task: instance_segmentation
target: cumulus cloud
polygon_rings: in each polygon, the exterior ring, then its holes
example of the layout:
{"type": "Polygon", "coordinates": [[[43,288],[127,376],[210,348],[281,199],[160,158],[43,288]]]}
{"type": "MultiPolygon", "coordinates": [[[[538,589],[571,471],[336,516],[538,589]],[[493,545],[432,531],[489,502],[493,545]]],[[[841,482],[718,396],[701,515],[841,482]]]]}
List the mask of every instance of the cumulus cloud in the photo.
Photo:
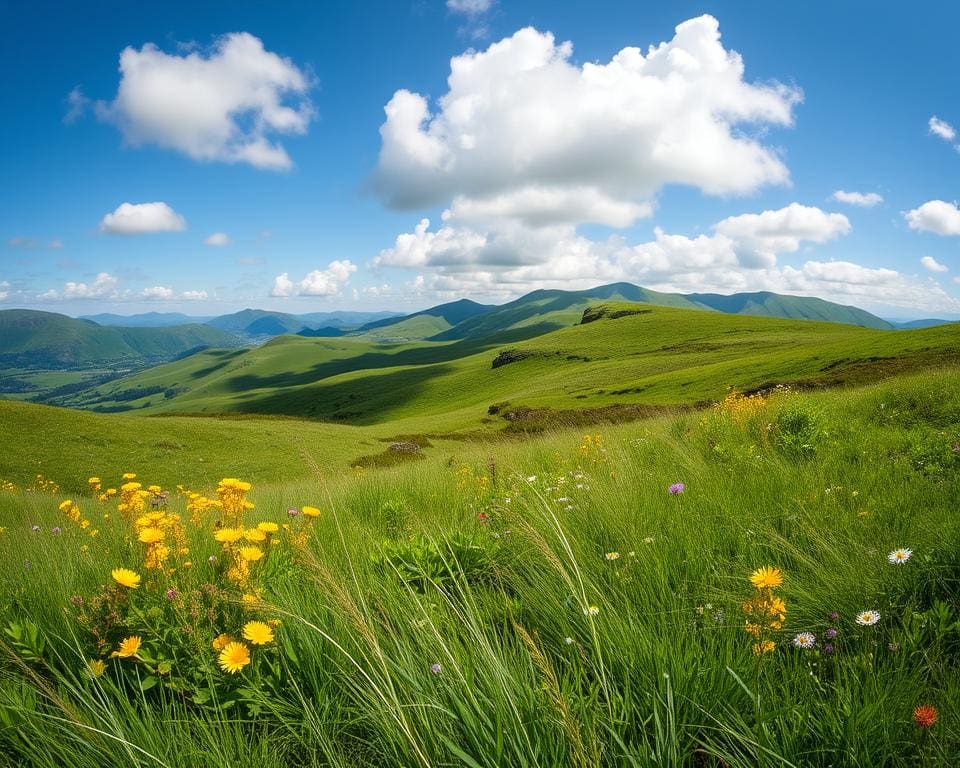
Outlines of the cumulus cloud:
{"type": "Polygon", "coordinates": [[[51,289],[41,294],[40,298],[49,299],[89,299],[112,298],[116,296],[116,289],[119,283],[118,278],[105,272],[97,273],[95,278],[91,283],[77,282],[67,282],[61,292],[51,289]]]}
{"type": "Polygon", "coordinates": [[[67,108],[63,118],[64,123],[71,124],[77,121],[86,111],[90,104],[90,100],[83,92],[81,87],[77,86],[70,91],[65,100],[67,108]]]}
{"type": "Polygon", "coordinates": [[[190,290],[182,292],[180,299],[190,301],[195,301],[206,300],[208,297],[208,292],[204,290],[190,290]]]}
{"type": "Polygon", "coordinates": [[[949,268],[945,265],[940,263],[934,258],[930,256],[923,256],[920,261],[922,266],[926,269],[932,272],[943,273],[949,271],[949,268]]]}
{"type": "Polygon", "coordinates": [[[204,241],[205,245],[216,247],[224,247],[232,243],[229,237],[226,233],[220,232],[215,232],[208,236],[204,241]]]}
{"type": "Polygon", "coordinates": [[[686,184],[711,195],[746,194],[766,185],[788,183],[789,173],[776,148],[764,144],[760,136],[768,126],[790,126],[801,91],[779,83],[748,83],[741,55],[722,47],[717,19],[706,15],[679,24],[672,40],[650,47],[646,53],[637,47],[624,48],[607,63],[575,64],[571,42],[556,42],[552,34],[527,27],[481,51],[469,51],[452,59],[447,91],[432,108],[425,95],[398,89],[385,108],[386,120],[381,127],[382,147],[373,181],[375,190],[390,206],[402,209],[453,202],[452,213],[467,218],[493,215],[514,218],[531,225],[594,222],[623,227],[648,213],[658,191],[667,184],[686,184]]]}
{"type": "Polygon", "coordinates": [[[357,267],[350,260],[337,260],[330,263],[326,269],[310,271],[299,283],[294,283],[286,272],[276,277],[270,295],[274,297],[309,296],[329,296],[338,294],[348,282],[351,274],[357,271],[357,267]]]}
{"type": "Polygon", "coordinates": [[[185,219],[164,202],[151,202],[138,204],[124,203],[117,207],[114,212],[106,214],[100,222],[100,230],[105,233],[123,235],[136,235],[161,232],[173,232],[185,230],[186,224],[185,219]]]}
{"type": "Polygon", "coordinates": [[[183,55],[167,54],[149,42],[139,50],[128,46],[120,55],[121,84],[113,102],[97,104],[100,117],[116,125],[129,145],[154,144],[179,151],[196,160],[247,163],[258,168],[281,170],[291,168],[292,162],[284,147],[273,140],[274,134],[303,134],[314,111],[305,96],[310,84],[307,76],[291,60],[266,50],[261,40],[249,33],[232,33],[220,37],[209,52],[192,51],[183,55]]]}
{"type": "Polygon", "coordinates": [[[930,135],[935,135],[948,142],[952,142],[956,137],[956,130],[951,124],[933,115],[929,120],[928,125],[930,135]]]}
{"type": "Polygon", "coordinates": [[[879,193],[864,193],[838,190],[830,197],[835,201],[860,207],[873,207],[883,202],[884,198],[879,193]]]}
{"type": "Polygon", "coordinates": [[[960,235],[960,208],[954,203],[941,200],[932,200],[903,214],[910,228],[916,231],[932,232],[941,236],[960,235]]]}
{"type": "Polygon", "coordinates": [[[172,298],[174,294],[173,290],[170,288],[162,286],[155,286],[151,287],[145,288],[141,291],[141,296],[146,299],[157,300],[168,300],[172,298]]]}

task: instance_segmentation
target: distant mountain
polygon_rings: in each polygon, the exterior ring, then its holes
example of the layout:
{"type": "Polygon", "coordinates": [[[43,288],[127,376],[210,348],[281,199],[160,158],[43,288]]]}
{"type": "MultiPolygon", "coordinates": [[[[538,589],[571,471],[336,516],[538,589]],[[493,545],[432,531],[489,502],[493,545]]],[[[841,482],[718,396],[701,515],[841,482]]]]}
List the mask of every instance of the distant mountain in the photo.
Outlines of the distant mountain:
{"type": "Polygon", "coordinates": [[[943,325],[959,323],[960,321],[955,320],[933,319],[920,319],[909,321],[889,321],[898,329],[907,330],[933,327],[943,325]]]}
{"type": "Polygon", "coordinates": [[[688,294],[687,299],[715,310],[730,314],[736,314],[825,321],[843,323],[887,330],[893,328],[892,324],[864,310],[851,306],[837,304],[813,297],[803,297],[765,292],[753,292],[728,295],[712,294],[688,294]]]}
{"type": "Polygon", "coordinates": [[[308,325],[299,317],[292,314],[248,308],[235,313],[219,316],[207,321],[207,325],[220,330],[238,335],[255,336],[273,336],[285,333],[295,333],[308,325]]]}
{"type": "Polygon", "coordinates": [[[376,340],[417,340],[437,335],[459,324],[497,309],[496,305],[484,305],[468,299],[456,301],[436,306],[404,316],[386,318],[365,324],[354,333],[376,340]]]}
{"type": "Polygon", "coordinates": [[[330,326],[315,329],[305,328],[297,333],[298,336],[310,338],[318,338],[322,337],[327,338],[340,337],[346,335],[347,331],[341,328],[330,326]]]}
{"type": "Polygon", "coordinates": [[[150,312],[141,314],[127,315],[122,315],[106,313],[78,317],[78,319],[92,321],[102,326],[143,327],[167,327],[179,325],[206,323],[211,317],[190,316],[180,313],[173,313],[150,312]]]}
{"type": "Polygon", "coordinates": [[[325,312],[304,313],[298,316],[310,327],[319,327],[323,325],[335,327],[359,327],[368,323],[391,318],[404,317],[403,313],[390,311],[367,312],[363,311],[331,311],[325,312]]]}
{"type": "Polygon", "coordinates": [[[231,335],[203,324],[193,324],[159,328],[144,327],[130,328],[103,326],[91,321],[71,318],[60,314],[29,310],[2,310],[0,314],[0,367],[46,368],[142,366],[172,360],[188,351],[212,347],[235,346],[235,340],[231,335]]]}

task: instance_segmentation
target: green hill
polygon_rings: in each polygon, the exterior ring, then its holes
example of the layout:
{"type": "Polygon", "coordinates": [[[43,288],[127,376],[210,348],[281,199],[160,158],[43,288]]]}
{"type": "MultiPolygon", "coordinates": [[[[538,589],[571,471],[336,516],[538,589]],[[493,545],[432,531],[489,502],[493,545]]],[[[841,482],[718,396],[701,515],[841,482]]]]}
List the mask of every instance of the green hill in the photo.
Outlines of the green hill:
{"type": "Polygon", "coordinates": [[[598,322],[580,324],[521,341],[498,344],[485,340],[379,345],[352,338],[318,339],[284,336],[254,350],[211,350],[98,387],[74,403],[89,408],[140,408],[149,413],[265,413],[357,424],[378,424],[400,419],[397,431],[441,431],[503,427],[502,415],[484,422],[489,406],[507,401],[510,409],[529,408],[574,412],[627,407],[685,407],[722,397],[728,386],[746,390],[782,383],[818,386],[875,379],[895,371],[917,369],[960,361],[960,327],[950,326],[894,333],[849,325],[753,317],[615,302],[598,322]],[[171,398],[129,398],[129,392],[176,391],[171,398]]]}
{"type": "Polygon", "coordinates": [[[355,333],[367,339],[389,342],[417,340],[435,336],[448,330],[459,324],[497,309],[495,306],[482,304],[466,299],[432,307],[409,315],[384,319],[368,323],[360,327],[355,333]]]}
{"type": "Polygon", "coordinates": [[[54,369],[80,367],[141,366],[172,359],[190,350],[206,347],[234,345],[234,339],[230,335],[209,326],[199,324],[157,328],[136,328],[106,327],[87,320],[78,320],[59,314],[29,310],[2,310],[0,314],[0,368],[45,368],[54,369]]]}
{"type": "Polygon", "coordinates": [[[728,296],[717,294],[688,294],[689,299],[708,308],[727,313],[827,321],[857,325],[870,328],[893,329],[892,324],[856,307],[838,304],[813,297],[803,297],[783,295],[769,292],[755,292],[753,293],[739,293],[728,296]]]}

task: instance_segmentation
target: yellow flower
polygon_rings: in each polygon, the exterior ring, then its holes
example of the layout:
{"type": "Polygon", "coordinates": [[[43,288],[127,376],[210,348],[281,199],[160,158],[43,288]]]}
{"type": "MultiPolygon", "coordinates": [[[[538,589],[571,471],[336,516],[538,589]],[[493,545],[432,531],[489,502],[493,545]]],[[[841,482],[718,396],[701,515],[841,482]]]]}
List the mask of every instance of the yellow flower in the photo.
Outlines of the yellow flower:
{"type": "Polygon", "coordinates": [[[233,674],[241,671],[244,667],[250,663],[250,656],[248,647],[245,644],[237,642],[230,642],[221,650],[218,660],[219,666],[226,672],[233,674]]]}
{"type": "Polygon", "coordinates": [[[281,625],[281,620],[277,619],[271,619],[267,621],[267,623],[270,627],[275,628],[281,625]]]}
{"type": "Polygon", "coordinates": [[[106,663],[98,659],[88,660],[88,670],[91,676],[95,678],[103,675],[106,669],[106,663]]]}
{"type": "Polygon", "coordinates": [[[164,540],[166,534],[162,529],[152,527],[142,529],[138,537],[139,541],[146,544],[154,544],[164,540]]]}
{"type": "Polygon", "coordinates": [[[228,528],[223,528],[214,532],[214,537],[216,541],[224,543],[233,543],[242,538],[244,532],[240,529],[228,528]]]}
{"type": "Polygon", "coordinates": [[[270,534],[278,532],[279,528],[278,524],[274,522],[266,521],[268,522],[262,522],[257,525],[257,528],[262,532],[270,534]]]}
{"type": "Polygon", "coordinates": [[[93,476],[95,477],[90,477],[87,481],[89,485],[98,485],[101,483],[101,479],[98,477],[93,476]]]}
{"type": "Polygon", "coordinates": [[[127,480],[132,480],[137,477],[135,473],[126,473],[122,475],[122,479],[127,480]]]}
{"type": "Polygon", "coordinates": [[[750,577],[750,581],[756,589],[773,588],[779,587],[783,582],[783,575],[779,568],[764,566],[754,571],[750,577]]]}
{"type": "Polygon", "coordinates": [[[212,643],[213,649],[219,651],[224,649],[229,644],[234,641],[228,634],[222,633],[215,638],[212,643]]]}
{"type": "Polygon", "coordinates": [[[773,651],[776,647],[774,642],[770,640],[765,640],[761,642],[753,644],[753,652],[757,655],[761,655],[773,651]]]}
{"type": "Polygon", "coordinates": [[[142,643],[140,636],[130,636],[121,641],[117,650],[111,653],[111,657],[129,658],[137,655],[142,643]]]}
{"type": "Polygon", "coordinates": [[[242,595],[241,601],[246,605],[251,606],[256,604],[259,602],[259,598],[255,595],[250,593],[246,593],[242,595]]]}
{"type": "Polygon", "coordinates": [[[250,621],[243,627],[243,637],[255,645],[264,645],[274,640],[274,634],[272,628],[266,623],[259,621],[250,621]]]}
{"type": "Polygon", "coordinates": [[[247,529],[244,533],[244,537],[247,541],[254,542],[263,542],[266,538],[266,533],[258,527],[256,528],[247,529]]]}
{"type": "Polygon", "coordinates": [[[247,546],[240,549],[239,552],[240,556],[247,562],[254,562],[260,560],[263,556],[263,552],[259,547],[253,546],[247,546]]]}
{"type": "Polygon", "coordinates": [[[302,514],[307,517],[314,518],[320,515],[320,510],[314,507],[310,506],[303,506],[301,509],[302,514]]]}
{"type": "Polygon", "coordinates": [[[132,589],[137,589],[141,581],[141,576],[134,571],[124,568],[118,568],[112,570],[111,574],[113,579],[122,586],[132,589]]]}
{"type": "Polygon", "coordinates": [[[182,564],[184,568],[187,569],[191,568],[193,565],[192,561],[186,561],[182,564]]]}

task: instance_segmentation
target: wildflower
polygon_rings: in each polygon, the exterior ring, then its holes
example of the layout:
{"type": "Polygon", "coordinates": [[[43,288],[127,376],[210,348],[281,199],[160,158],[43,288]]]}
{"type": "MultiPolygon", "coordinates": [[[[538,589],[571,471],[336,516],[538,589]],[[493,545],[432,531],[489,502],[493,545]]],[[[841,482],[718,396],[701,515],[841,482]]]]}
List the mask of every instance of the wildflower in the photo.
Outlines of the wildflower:
{"type": "Polygon", "coordinates": [[[98,659],[94,659],[87,662],[88,671],[91,677],[97,678],[103,675],[106,669],[106,663],[98,659]]]}
{"type": "Polygon", "coordinates": [[[653,536],[648,536],[643,539],[643,543],[648,544],[653,544],[655,540],[653,536]]]}
{"type": "Polygon", "coordinates": [[[671,495],[677,495],[682,494],[685,490],[685,483],[674,483],[669,486],[668,490],[671,495]]]}
{"type": "Polygon", "coordinates": [[[895,653],[899,651],[900,647],[898,643],[894,642],[890,642],[888,645],[888,650],[891,652],[895,653]]]}
{"type": "Polygon", "coordinates": [[[219,542],[224,543],[234,543],[244,536],[244,531],[240,529],[230,528],[222,528],[214,532],[214,539],[219,542]]]}
{"type": "Polygon", "coordinates": [[[217,563],[218,559],[216,555],[210,555],[208,558],[208,562],[212,564],[217,563]]]}
{"type": "Polygon", "coordinates": [[[814,634],[809,632],[801,632],[796,635],[793,640],[793,644],[798,648],[806,650],[814,647],[816,643],[816,639],[814,634]]]}
{"type": "Polygon", "coordinates": [[[135,479],[137,475],[134,473],[126,473],[122,475],[122,479],[125,480],[131,480],[135,479]]]}
{"type": "Polygon", "coordinates": [[[754,644],[752,647],[754,654],[758,655],[762,655],[773,651],[776,647],[774,642],[770,640],[766,640],[754,644]]]}
{"type": "Polygon", "coordinates": [[[255,546],[247,546],[241,548],[239,551],[240,556],[244,561],[253,562],[260,560],[263,556],[263,550],[255,546]]]}
{"type": "Polygon", "coordinates": [[[138,536],[138,540],[142,543],[147,544],[155,544],[164,540],[166,534],[162,529],[155,527],[149,527],[141,530],[138,536]]]}
{"type": "Polygon", "coordinates": [[[258,621],[250,621],[243,627],[243,637],[255,645],[264,645],[274,640],[274,634],[272,629],[268,624],[258,621]]]}
{"type": "Polygon", "coordinates": [[[441,674],[442,670],[442,666],[438,663],[431,664],[430,670],[432,674],[437,675],[441,674]]]}
{"type": "Polygon", "coordinates": [[[758,589],[762,589],[767,588],[772,589],[780,586],[783,582],[782,572],[777,568],[768,566],[764,566],[756,570],[751,574],[750,579],[751,583],[758,589]]]}
{"type": "Polygon", "coordinates": [[[320,516],[320,510],[314,507],[310,506],[303,506],[301,509],[302,514],[307,517],[314,518],[320,516]]]}
{"type": "Polygon", "coordinates": [[[259,598],[255,595],[250,593],[246,593],[242,595],[241,600],[245,605],[250,606],[257,604],[259,602],[259,598]]]}
{"type": "Polygon", "coordinates": [[[300,513],[298,509],[296,508],[289,508],[287,512],[289,517],[295,517],[299,515],[300,513]]]}
{"type": "Polygon", "coordinates": [[[258,523],[257,528],[261,531],[268,534],[277,533],[279,530],[279,526],[277,523],[269,521],[258,523]]]}
{"type": "Polygon", "coordinates": [[[596,605],[591,605],[583,610],[584,615],[589,616],[595,616],[599,614],[599,609],[596,605]]]}
{"type": "Polygon", "coordinates": [[[243,538],[250,542],[263,542],[266,538],[266,533],[258,528],[251,528],[244,531],[243,538]]]}
{"type": "Polygon", "coordinates": [[[827,639],[832,639],[836,638],[837,634],[837,630],[831,627],[826,630],[824,634],[827,639]]]}
{"type": "Polygon", "coordinates": [[[41,528],[38,524],[35,524],[31,526],[31,531],[35,533],[40,532],[41,528]]]}
{"type": "Polygon", "coordinates": [[[222,650],[234,640],[226,633],[220,633],[212,642],[213,649],[218,651],[222,650]]]}
{"type": "Polygon", "coordinates": [[[112,578],[119,584],[130,589],[137,589],[141,581],[141,576],[134,571],[124,568],[118,568],[111,571],[112,578]]]}
{"type": "Polygon", "coordinates": [[[938,711],[934,706],[928,705],[919,705],[914,709],[913,716],[914,722],[921,728],[930,728],[937,722],[939,715],[938,711]]]}
{"type": "Polygon", "coordinates": [[[250,655],[248,647],[245,644],[237,642],[229,642],[221,651],[218,658],[218,663],[222,670],[231,674],[239,672],[250,663],[250,655]]]}
{"type": "Polygon", "coordinates": [[[859,625],[866,626],[871,626],[877,623],[880,618],[879,612],[875,610],[866,610],[857,614],[856,621],[859,625]]]}
{"type": "Polygon", "coordinates": [[[888,554],[887,558],[889,563],[895,565],[899,565],[904,563],[909,560],[913,553],[911,549],[905,548],[898,548],[888,554]]]}
{"type": "Polygon", "coordinates": [[[572,645],[574,641],[572,637],[568,636],[564,638],[564,643],[567,645],[572,645]]]}
{"type": "Polygon", "coordinates": [[[830,620],[835,622],[836,621],[840,618],[840,614],[838,612],[834,611],[829,614],[829,618],[830,620]]]}
{"type": "Polygon", "coordinates": [[[605,555],[606,560],[612,561],[616,560],[620,558],[620,553],[615,551],[611,552],[607,552],[605,555]]]}
{"type": "Polygon", "coordinates": [[[172,587],[166,590],[166,595],[167,599],[171,601],[175,600],[178,596],[178,590],[172,587]]]}
{"type": "Polygon", "coordinates": [[[111,653],[111,657],[128,658],[136,656],[141,646],[142,642],[140,636],[129,636],[121,641],[117,650],[111,653]]]}
{"type": "Polygon", "coordinates": [[[829,643],[824,645],[823,650],[824,654],[831,654],[833,653],[835,649],[833,645],[829,643]]]}

